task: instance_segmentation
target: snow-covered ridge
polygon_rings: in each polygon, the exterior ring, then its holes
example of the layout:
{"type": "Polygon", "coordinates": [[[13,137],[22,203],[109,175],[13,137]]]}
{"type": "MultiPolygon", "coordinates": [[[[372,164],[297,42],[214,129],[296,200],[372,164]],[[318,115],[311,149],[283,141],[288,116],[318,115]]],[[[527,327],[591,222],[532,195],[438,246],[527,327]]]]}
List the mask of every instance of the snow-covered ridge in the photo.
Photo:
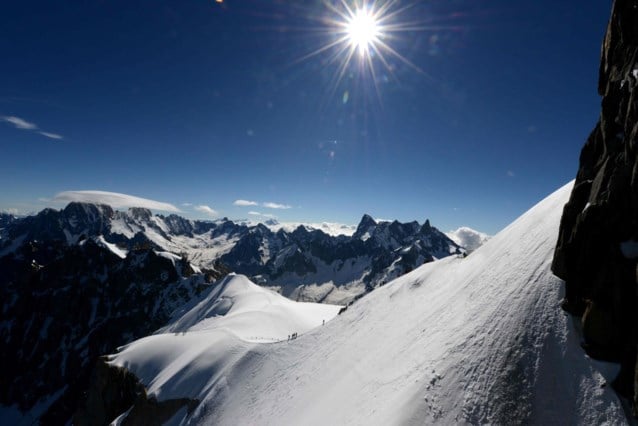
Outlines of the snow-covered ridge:
{"type": "Polygon", "coordinates": [[[112,364],[124,367],[136,373],[148,388],[149,394],[157,396],[160,400],[178,398],[186,392],[190,394],[202,394],[212,390],[225,380],[223,375],[229,366],[236,364],[254,348],[264,343],[289,342],[294,341],[310,330],[321,326],[337,315],[342,306],[295,302],[252,283],[244,276],[231,274],[220,282],[211,293],[182,316],[153,335],[139,340],[121,348],[121,352],[110,359],[112,364]]]}
{"type": "Polygon", "coordinates": [[[158,331],[158,333],[184,333],[194,331],[205,331],[225,329],[243,341],[272,342],[285,340],[293,333],[301,334],[333,318],[342,306],[324,304],[295,302],[272,291],[256,285],[242,275],[231,274],[215,285],[215,289],[203,300],[180,318],[158,331]]]}
{"type": "MultiPolygon", "coordinates": [[[[365,296],[339,316],[295,340],[260,346],[237,338],[233,324],[228,331],[203,329],[181,335],[163,334],[136,341],[114,357],[112,361],[133,371],[159,400],[182,397],[196,398],[201,402],[189,418],[183,410],[173,418],[174,423],[231,425],[240,424],[280,425],[369,424],[622,424],[626,421],[620,402],[609,386],[604,385],[609,368],[584,356],[572,320],[559,309],[563,284],[549,271],[562,207],[569,197],[571,183],[549,196],[467,258],[452,257],[426,265],[365,296]]],[[[240,323],[244,333],[260,324],[240,323]]],[[[197,328],[197,323],[189,324],[188,330],[197,328]]]]}

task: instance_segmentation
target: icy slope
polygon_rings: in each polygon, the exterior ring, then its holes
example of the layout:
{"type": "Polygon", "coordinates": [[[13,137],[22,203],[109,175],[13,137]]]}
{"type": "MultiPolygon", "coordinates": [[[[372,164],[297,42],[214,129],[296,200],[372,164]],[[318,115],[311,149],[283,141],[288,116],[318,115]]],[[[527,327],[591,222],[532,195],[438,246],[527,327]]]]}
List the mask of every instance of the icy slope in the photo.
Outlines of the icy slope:
{"type": "Polygon", "coordinates": [[[621,405],[603,377],[604,365],[590,361],[580,348],[571,318],[562,313],[559,306],[563,284],[549,270],[563,204],[568,200],[571,185],[565,185],[465,259],[449,258],[424,266],[369,294],[335,319],[295,340],[272,344],[251,344],[237,338],[193,332],[183,336],[161,335],[137,341],[115,357],[115,364],[127,366],[161,399],[184,396],[203,401],[190,417],[174,418],[177,422],[225,425],[250,424],[266,425],[487,423],[498,424],[622,424],[625,420],[621,405]]]}

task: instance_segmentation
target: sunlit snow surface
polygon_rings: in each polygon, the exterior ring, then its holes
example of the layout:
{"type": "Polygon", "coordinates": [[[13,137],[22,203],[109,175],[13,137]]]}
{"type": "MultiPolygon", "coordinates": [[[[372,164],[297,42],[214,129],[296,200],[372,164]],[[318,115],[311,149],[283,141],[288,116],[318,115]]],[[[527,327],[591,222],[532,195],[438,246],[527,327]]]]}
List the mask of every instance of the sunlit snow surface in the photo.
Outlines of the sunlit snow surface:
{"type": "Polygon", "coordinates": [[[261,343],[287,342],[293,333],[302,334],[323,324],[336,316],[341,306],[323,304],[295,302],[269,290],[255,285],[244,276],[231,274],[220,282],[202,301],[156,334],[139,340],[123,348],[122,352],[115,357],[115,364],[125,366],[138,375],[149,388],[149,392],[158,396],[160,400],[180,397],[184,395],[193,396],[203,394],[223,382],[226,370],[241,359],[253,347],[261,343]]]}
{"type": "Polygon", "coordinates": [[[115,244],[110,243],[106,241],[102,235],[101,235],[96,238],[95,237],[95,242],[99,245],[105,248],[106,248],[117,256],[122,259],[125,259],[128,253],[127,250],[122,249],[120,248],[115,244]]]}
{"type": "MultiPolygon", "coordinates": [[[[134,342],[113,358],[114,363],[131,369],[158,398],[192,397],[202,401],[191,417],[173,418],[175,422],[226,425],[249,424],[267,425],[472,424],[621,424],[626,421],[619,401],[603,377],[604,364],[591,361],[582,351],[570,317],[561,312],[562,282],[551,274],[550,266],[562,210],[571,190],[571,183],[554,193],[465,259],[449,258],[428,264],[363,297],[341,315],[293,340],[261,345],[257,336],[281,336],[278,321],[283,318],[260,308],[252,318],[215,327],[214,315],[230,314],[235,305],[218,299],[195,309],[174,324],[171,333],[156,335],[134,342]]],[[[243,277],[236,277],[241,283],[249,292],[252,288],[243,277]]]]}

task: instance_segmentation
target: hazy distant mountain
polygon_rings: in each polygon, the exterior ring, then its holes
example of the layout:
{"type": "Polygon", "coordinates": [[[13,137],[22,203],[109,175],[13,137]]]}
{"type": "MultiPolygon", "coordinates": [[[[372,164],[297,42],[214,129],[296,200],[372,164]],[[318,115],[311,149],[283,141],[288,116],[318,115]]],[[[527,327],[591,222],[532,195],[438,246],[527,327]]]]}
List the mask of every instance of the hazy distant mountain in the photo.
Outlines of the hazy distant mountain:
{"type": "Polygon", "coordinates": [[[356,225],[349,225],[340,223],[328,222],[313,223],[295,222],[280,222],[272,218],[261,221],[251,220],[234,220],[235,223],[248,226],[255,226],[260,223],[266,226],[274,232],[276,232],[281,229],[287,232],[292,232],[300,226],[306,227],[312,229],[320,230],[329,235],[335,236],[342,235],[351,236],[356,230],[356,225]]]}

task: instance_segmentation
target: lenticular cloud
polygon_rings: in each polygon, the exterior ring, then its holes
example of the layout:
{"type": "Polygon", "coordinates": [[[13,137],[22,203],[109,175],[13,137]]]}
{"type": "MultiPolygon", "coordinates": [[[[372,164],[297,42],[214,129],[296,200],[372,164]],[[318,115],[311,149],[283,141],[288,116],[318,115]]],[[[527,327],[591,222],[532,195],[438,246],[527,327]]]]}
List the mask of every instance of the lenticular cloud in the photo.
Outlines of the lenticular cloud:
{"type": "Polygon", "coordinates": [[[71,202],[82,202],[106,204],[116,208],[140,207],[154,210],[158,210],[172,212],[181,212],[178,208],[172,204],[120,193],[101,191],[66,191],[56,194],[52,201],[71,202]]]}

